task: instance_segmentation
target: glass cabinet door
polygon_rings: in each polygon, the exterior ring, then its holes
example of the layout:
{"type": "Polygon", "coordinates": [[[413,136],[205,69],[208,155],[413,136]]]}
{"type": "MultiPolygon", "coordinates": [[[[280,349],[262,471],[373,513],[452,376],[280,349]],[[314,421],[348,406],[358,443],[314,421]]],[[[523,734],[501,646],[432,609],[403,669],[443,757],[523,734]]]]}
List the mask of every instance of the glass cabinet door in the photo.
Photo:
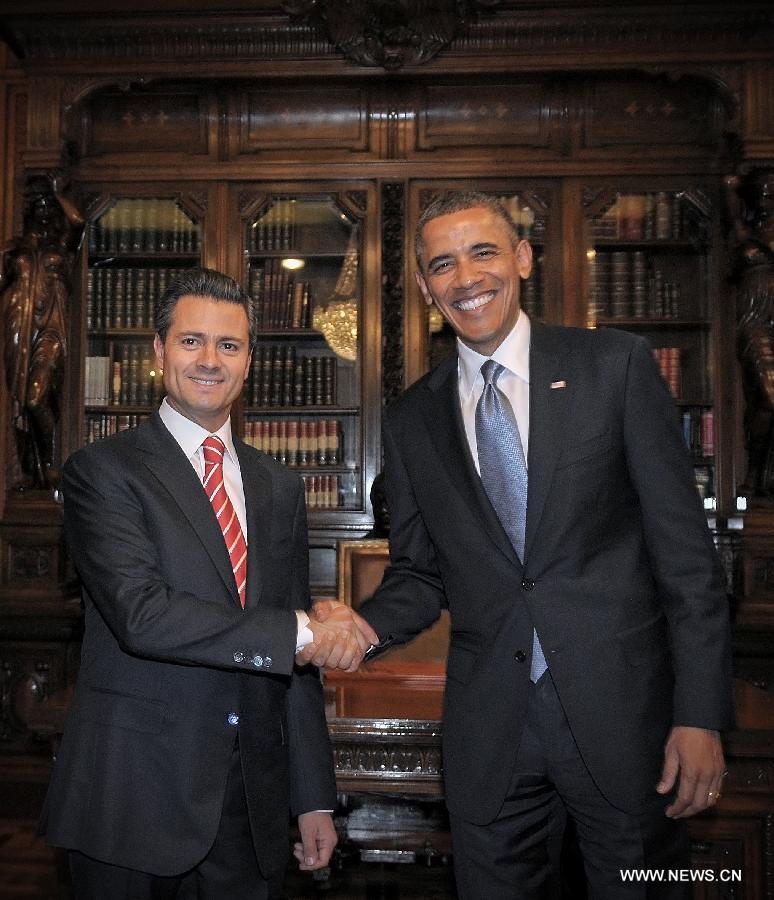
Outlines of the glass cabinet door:
{"type": "Polygon", "coordinates": [[[89,225],[85,323],[86,344],[83,375],[83,426],[82,443],[92,442],[137,424],[156,408],[163,394],[162,373],[156,370],[153,346],[155,302],[178,271],[200,264],[201,230],[197,215],[177,197],[153,197],[119,197],[106,200],[89,225]]]}
{"type": "Polygon", "coordinates": [[[333,193],[287,193],[258,195],[243,208],[243,281],[256,303],[260,332],[243,398],[245,440],[300,473],[305,485],[308,510],[362,510],[364,506],[363,387],[363,208],[349,196],[333,193]]]}
{"type": "Polygon", "coordinates": [[[697,189],[677,189],[639,182],[623,190],[587,188],[585,193],[588,327],[618,327],[644,335],[649,340],[663,376],[675,400],[685,439],[694,462],[696,485],[708,511],[716,509],[715,458],[715,425],[712,327],[714,284],[712,261],[713,211],[708,195],[697,189]]]}

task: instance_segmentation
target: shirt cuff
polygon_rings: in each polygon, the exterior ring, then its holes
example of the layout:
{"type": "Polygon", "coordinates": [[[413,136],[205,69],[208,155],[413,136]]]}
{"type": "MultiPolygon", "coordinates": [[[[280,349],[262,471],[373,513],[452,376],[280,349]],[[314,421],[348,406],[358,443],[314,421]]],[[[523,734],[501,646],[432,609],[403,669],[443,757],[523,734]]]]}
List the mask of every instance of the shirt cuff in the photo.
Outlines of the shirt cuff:
{"type": "Polygon", "coordinates": [[[296,610],[297,624],[297,631],[296,652],[298,652],[308,644],[313,642],[314,636],[309,626],[309,618],[305,611],[300,610],[296,610]]]}

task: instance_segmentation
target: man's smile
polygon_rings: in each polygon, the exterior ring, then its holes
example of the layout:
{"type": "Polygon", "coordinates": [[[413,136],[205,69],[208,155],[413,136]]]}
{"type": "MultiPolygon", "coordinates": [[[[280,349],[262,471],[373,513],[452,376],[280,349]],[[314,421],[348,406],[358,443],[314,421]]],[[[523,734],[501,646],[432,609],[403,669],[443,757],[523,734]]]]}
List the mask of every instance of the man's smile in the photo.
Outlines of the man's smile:
{"type": "Polygon", "coordinates": [[[482,307],[488,304],[494,300],[497,292],[492,290],[469,299],[456,301],[452,304],[455,309],[465,312],[469,311],[473,311],[482,307]]]}

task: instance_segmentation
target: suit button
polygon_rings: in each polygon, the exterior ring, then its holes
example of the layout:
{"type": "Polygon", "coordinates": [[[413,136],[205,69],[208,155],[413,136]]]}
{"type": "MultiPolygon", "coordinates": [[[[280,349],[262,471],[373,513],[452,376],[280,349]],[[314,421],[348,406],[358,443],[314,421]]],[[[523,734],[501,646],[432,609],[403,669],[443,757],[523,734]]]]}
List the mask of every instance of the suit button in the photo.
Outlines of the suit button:
{"type": "Polygon", "coordinates": [[[229,725],[233,726],[237,726],[239,723],[239,714],[232,712],[228,714],[228,721],[229,725]]]}
{"type": "Polygon", "coordinates": [[[271,668],[273,664],[273,662],[272,658],[267,656],[268,657],[264,657],[264,668],[271,668]]]}
{"type": "Polygon", "coordinates": [[[264,662],[263,657],[259,655],[255,655],[252,659],[252,663],[255,667],[259,668],[263,666],[264,662]]]}
{"type": "Polygon", "coordinates": [[[520,663],[523,663],[526,659],[526,654],[524,650],[518,649],[514,655],[515,660],[520,663]]]}
{"type": "Polygon", "coordinates": [[[246,658],[246,654],[242,651],[234,651],[233,658],[234,662],[239,663],[243,662],[246,658]]]}
{"type": "Polygon", "coordinates": [[[522,588],[526,591],[531,591],[534,587],[536,583],[532,580],[524,578],[521,584],[522,588]]]}

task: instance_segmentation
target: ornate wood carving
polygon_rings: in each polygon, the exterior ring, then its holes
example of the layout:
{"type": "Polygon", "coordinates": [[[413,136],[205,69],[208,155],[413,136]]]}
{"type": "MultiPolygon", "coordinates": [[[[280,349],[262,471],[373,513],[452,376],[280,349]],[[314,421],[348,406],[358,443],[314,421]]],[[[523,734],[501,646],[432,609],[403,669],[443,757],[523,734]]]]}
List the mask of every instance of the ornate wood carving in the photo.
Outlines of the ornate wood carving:
{"type": "Polygon", "coordinates": [[[463,23],[478,12],[499,6],[500,0],[436,0],[430,3],[424,0],[350,0],[346,3],[336,0],[285,0],[283,7],[290,15],[312,23],[325,30],[331,40],[347,59],[364,66],[378,66],[392,71],[408,65],[420,65],[429,61],[450,43],[463,23]]]}
{"type": "Polygon", "coordinates": [[[329,721],[329,728],[333,744],[335,768],[340,786],[358,786],[377,779],[385,793],[398,791],[425,794],[441,794],[440,722],[406,720],[340,719],[329,721]]]}
{"type": "Polygon", "coordinates": [[[389,182],[382,185],[382,291],[383,301],[382,316],[383,404],[388,405],[398,397],[402,391],[404,362],[403,351],[404,252],[405,190],[402,182],[389,182]]]}

